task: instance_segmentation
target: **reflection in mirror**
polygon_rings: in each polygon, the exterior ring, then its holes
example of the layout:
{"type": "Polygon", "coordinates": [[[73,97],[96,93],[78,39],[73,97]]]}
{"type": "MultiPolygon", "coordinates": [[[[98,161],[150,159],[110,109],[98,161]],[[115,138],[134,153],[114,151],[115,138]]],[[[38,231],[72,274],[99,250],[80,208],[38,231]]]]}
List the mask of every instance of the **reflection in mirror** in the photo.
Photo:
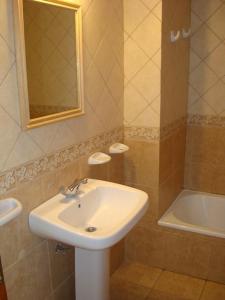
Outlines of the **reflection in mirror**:
{"type": "Polygon", "coordinates": [[[26,75],[26,85],[25,99],[27,95],[28,105],[27,110],[29,114],[27,127],[32,127],[37,126],[70,116],[83,113],[83,109],[82,100],[83,96],[82,79],[81,51],[80,12],[77,6],[67,5],[63,2],[54,0],[50,1],[32,0],[15,0],[19,6],[17,7],[22,13],[18,14],[18,18],[24,17],[19,22],[23,21],[23,36],[20,36],[23,40],[24,49],[22,49],[22,56],[24,56],[24,66],[26,75]]]}

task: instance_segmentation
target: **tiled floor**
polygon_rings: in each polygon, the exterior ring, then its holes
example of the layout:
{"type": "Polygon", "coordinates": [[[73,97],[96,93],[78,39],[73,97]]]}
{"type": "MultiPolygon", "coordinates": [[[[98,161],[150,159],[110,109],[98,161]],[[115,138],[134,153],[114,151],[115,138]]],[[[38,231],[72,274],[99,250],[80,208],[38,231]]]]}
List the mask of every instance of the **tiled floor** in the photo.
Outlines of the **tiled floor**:
{"type": "Polygon", "coordinates": [[[113,275],[111,281],[111,300],[225,300],[225,285],[203,280],[188,276],[170,272],[155,268],[146,267],[140,264],[133,263],[131,264],[123,264],[113,275]]]}

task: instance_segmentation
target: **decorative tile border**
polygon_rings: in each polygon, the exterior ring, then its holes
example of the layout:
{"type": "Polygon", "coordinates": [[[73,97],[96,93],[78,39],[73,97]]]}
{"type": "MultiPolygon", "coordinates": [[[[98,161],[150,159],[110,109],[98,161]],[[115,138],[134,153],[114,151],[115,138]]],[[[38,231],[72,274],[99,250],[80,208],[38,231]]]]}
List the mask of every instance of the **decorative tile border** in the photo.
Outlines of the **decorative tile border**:
{"type": "Polygon", "coordinates": [[[221,127],[225,127],[225,118],[224,116],[206,115],[202,115],[197,114],[193,115],[189,115],[188,118],[188,125],[195,126],[212,126],[221,127]]]}
{"type": "Polygon", "coordinates": [[[160,128],[158,127],[135,127],[131,126],[129,127],[125,127],[125,132],[124,134],[125,138],[135,139],[149,141],[158,141],[167,137],[172,134],[178,129],[183,126],[186,125],[186,117],[182,117],[182,118],[175,121],[165,126],[160,128]]]}
{"type": "Polygon", "coordinates": [[[124,130],[124,137],[130,139],[136,139],[150,141],[157,141],[159,140],[160,132],[159,127],[142,127],[127,126],[124,130]]]}
{"type": "Polygon", "coordinates": [[[37,177],[49,171],[52,171],[64,166],[67,164],[72,162],[82,156],[90,154],[101,149],[114,142],[117,142],[123,140],[123,128],[121,127],[108,132],[107,132],[91,138],[84,142],[77,144],[71,146],[51,154],[42,157],[36,160],[27,163],[23,165],[7,171],[1,174],[0,175],[0,195],[14,188],[19,184],[29,181],[33,180],[37,177]]]}
{"type": "Polygon", "coordinates": [[[187,117],[185,116],[186,117],[182,117],[167,125],[160,128],[160,139],[163,139],[171,135],[177,130],[184,126],[186,126],[187,122],[187,117]]]}

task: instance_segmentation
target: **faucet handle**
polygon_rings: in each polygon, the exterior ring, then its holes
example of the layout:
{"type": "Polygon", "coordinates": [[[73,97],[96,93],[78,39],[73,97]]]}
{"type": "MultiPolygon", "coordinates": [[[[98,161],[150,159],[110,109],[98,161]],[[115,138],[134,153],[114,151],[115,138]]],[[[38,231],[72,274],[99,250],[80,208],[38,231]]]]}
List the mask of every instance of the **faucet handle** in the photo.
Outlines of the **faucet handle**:
{"type": "Polygon", "coordinates": [[[70,186],[69,185],[67,189],[71,191],[73,191],[75,188],[77,192],[78,190],[80,185],[82,184],[86,184],[88,182],[88,178],[83,178],[78,180],[76,179],[70,186]]]}

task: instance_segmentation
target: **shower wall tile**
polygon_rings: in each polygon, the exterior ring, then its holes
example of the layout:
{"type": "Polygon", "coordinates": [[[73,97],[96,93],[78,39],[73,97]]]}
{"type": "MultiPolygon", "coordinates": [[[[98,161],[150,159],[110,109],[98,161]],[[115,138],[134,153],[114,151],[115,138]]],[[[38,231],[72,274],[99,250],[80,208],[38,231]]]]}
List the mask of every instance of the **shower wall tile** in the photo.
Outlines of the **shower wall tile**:
{"type": "Polygon", "coordinates": [[[175,43],[171,43],[169,38],[171,29],[175,30],[186,29],[190,28],[190,18],[191,14],[190,1],[164,1],[162,7],[163,22],[162,23],[162,59],[161,82],[161,98],[160,121],[160,142],[159,165],[159,216],[161,216],[174,200],[183,187],[183,176],[186,138],[186,128],[188,83],[189,67],[189,54],[190,46],[189,39],[180,39],[175,43]]]}
{"type": "Polygon", "coordinates": [[[186,136],[186,123],[181,123],[179,127],[175,128],[173,132],[170,133],[170,135],[160,141],[159,178],[159,216],[161,216],[169,207],[180,192],[183,187],[184,173],[185,154],[186,136]]]}
{"type": "Polygon", "coordinates": [[[224,153],[225,135],[225,127],[209,126],[205,126],[199,125],[197,126],[188,126],[187,135],[187,143],[185,165],[185,179],[184,184],[185,188],[190,189],[206,192],[214,193],[219,194],[225,194],[224,181],[224,174],[225,170],[224,167],[225,157],[224,153]]]}
{"type": "Polygon", "coordinates": [[[189,56],[190,44],[189,39],[180,38],[176,43],[171,43],[170,38],[169,40],[171,30],[180,30],[183,28],[187,30],[190,26],[190,1],[181,1],[183,2],[173,1],[164,1],[162,8],[163,19],[162,26],[162,60],[161,83],[161,101],[160,124],[161,127],[172,123],[177,120],[181,119],[182,117],[186,117],[187,113],[188,75],[189,77],[189,56]]]}
{"type": "Polygon", "coordinates": [[[50,267],[52,286],[54,290],[59,286],[69,277],[74,273],[74,265],[75,267],[74,258],[74,249],[75,248],[66,246],[68,248],[64,255],[57,254],[55,251],[56,245],[57,245],[57,241],[52,241],[50,240],[46,243],[48,243],[48,248],[50,264],[50,267]]]}
{"type": "Polygon", "coordinates": [[[225,5],[224,1],[220,0],[213,1],[209,0],[204,1],[204,6],[202,0],[192,0],[192,24],[193,34],[191,38],[191,43],[190,80],[189,79],[190,89],[193,88],[195,92],[196,98],[194,102],[192,100],[193,93],[189,93],[189,114],[194,115],[202,115],[219,117],[224,114],[225,108],[223,104],[225,96],[225,85],[224,81],[225,73],[224,47],[225,37],[224,25],[225,11],[225,5]]]}

